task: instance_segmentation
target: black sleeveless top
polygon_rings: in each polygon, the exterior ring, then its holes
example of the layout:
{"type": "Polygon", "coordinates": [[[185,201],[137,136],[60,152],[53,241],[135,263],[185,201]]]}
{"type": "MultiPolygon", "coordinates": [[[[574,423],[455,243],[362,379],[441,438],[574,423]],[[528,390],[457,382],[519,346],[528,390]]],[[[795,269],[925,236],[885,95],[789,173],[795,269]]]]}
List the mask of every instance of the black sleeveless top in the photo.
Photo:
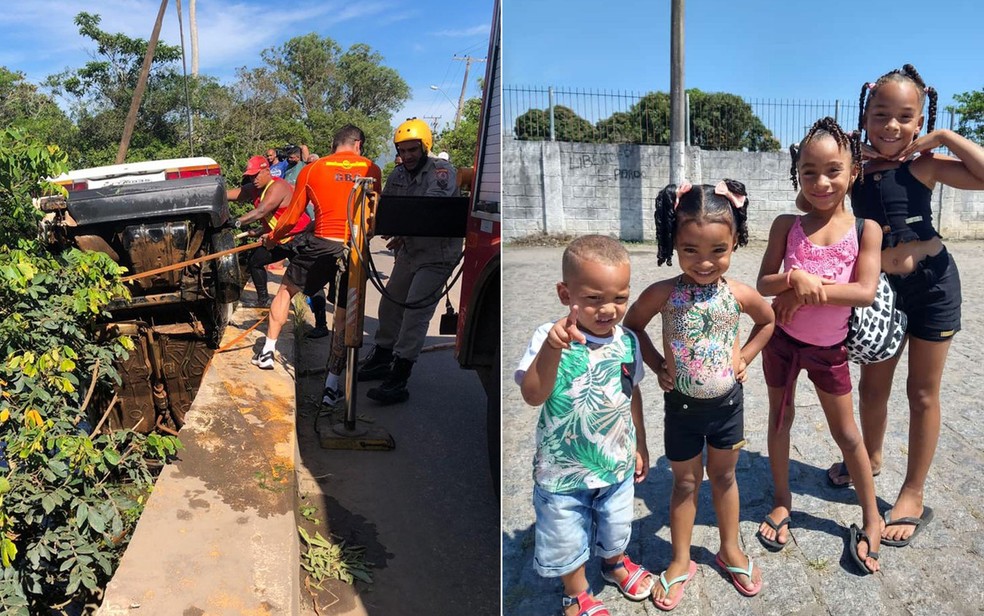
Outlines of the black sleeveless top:
{"type": "Polygon", "coordinates": [[[896,246],[901,243],[918,240],[923,241],[942,236],[933,228],[931,202],[932,190],[913,176],[909,168],[911,161],[907,161],[898,167],[865,174],[863,183],[857,180],[851,190],[852,209],[856,216],[874,220],[883,228],[882,249],[896,246]]]}

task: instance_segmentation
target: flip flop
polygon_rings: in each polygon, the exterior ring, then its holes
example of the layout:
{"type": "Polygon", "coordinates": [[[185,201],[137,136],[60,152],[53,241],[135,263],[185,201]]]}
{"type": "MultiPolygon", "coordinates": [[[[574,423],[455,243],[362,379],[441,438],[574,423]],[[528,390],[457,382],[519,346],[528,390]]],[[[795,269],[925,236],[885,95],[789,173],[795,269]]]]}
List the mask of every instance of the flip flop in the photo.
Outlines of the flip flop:
{"type": "Polygon", "coordinates": [[[602,578],[607,582],[615,585],[624,597],[633,601],[640,601],[651,595],[652,589],[652,584],[645,584],[646,579],[652,577],[651,573],[643,567],[633,562],[625,555],[621,561],[612,565],[602,563],[602,578]],[[612,573],[620,568],[624,568],[628,575],[622,583],[617,582],[612,573]]]}
{"type": "Polygon", "coordinates": [[[879,553],[874,551],[870,551],[871,545],[870,541],[864,530],[853,523],[850,528],[850,552],[853,559],[863,574],[872,574],[875,572],[868,568],[864,561],[858,555],[857,550],[858,546],[862,541],[868,544],[869,548],[868,556],[875,560],[879,560],[879,553]]]}
{"type": "Polygon", "coordinates": [[[747,597],[752,597],[758,594],[761,590],[763,583],[761,579],[749,589],[739,582],[737,576],[740,575],[746,575],[751,581],[754,569],[752,558],[746,554],[748,561],[748,565],[747,569],[735,566],[730,566],[725,563],[719,554],[717,554],[715,560],[718,566],[722,568],[729,576],[732,583],[741,594],[747,597]]]}
{"type": "Polygon", "coordinates": [[[895,520],[890,520],[890,511],[886,511],[884,515],[885,526],[906,525],[911,525],[916,528],[909,537],[900,540],[896,540],[881,538],[881,544],[893,547],[906,547],[917,536],[925,524],[929,523],[934,518],[934,513],[931,507],[924,505],[922,514],[919,518],[909,517],[905,517],[895,520]]]}
{"type": "Polygon", "coordinates": [[[671,611],[679,604],[683,597],[686,586],[696,573],[697,565],[695,561],[691,560],[687,574],[682,575],[667,581],[665,575],[665,571],[661,572],[658,579],[668,597],[670,587],[676,584],[680,583],[681,587],[674,600],[670,604],[666,604],[653,598],[653,604],[662,611],[671,611]]]}
{"type": "MultiPolygon", "coordinates": [[[[846,477],[849,479],[844,483],[836,483],[830,475],[830,469],[826,472],[827,481],[830,486],[836,488],[843,488],[852,487],[855,483],[850,479],[850,475],[844,462],[841,462],[834,465],[837,467],[837,478],[846,477]]],[[[872,476],[877,477],[881,474],[880,468],[878,472],[873,472],[872,476]]]]}
{"type": "Polygon", "coordinates": [[[787,532],[787,542],[783,543],[778,542],[778,536],[781,528],[784,526],[788,527],[791,520],[789,516],[777,523],[772,520],[767,514],[763,521],[777,533],[777,540],[768,539],[759,531],[756,533],[759,540],[764,546],[772,551],[780,551],[788,545],[792,536],[787,532]]]}

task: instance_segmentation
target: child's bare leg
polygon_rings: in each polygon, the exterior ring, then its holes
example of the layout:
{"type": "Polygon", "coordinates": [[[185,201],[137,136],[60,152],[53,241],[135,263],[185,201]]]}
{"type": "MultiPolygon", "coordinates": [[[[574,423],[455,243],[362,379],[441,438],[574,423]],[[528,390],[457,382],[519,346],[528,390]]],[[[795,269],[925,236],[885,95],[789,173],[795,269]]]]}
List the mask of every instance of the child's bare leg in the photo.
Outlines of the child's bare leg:
{"type": "MultiPolygon", "coordinates": [[[[768,515],[776,525],[791,514],[791,493],[789,483],[790,430],[795,416],[795,408],[794,395],[790,395],[781,426],[776,426],[785,389],[768,387],[768,393],[770,410],[767,442],[770,467],[773,479],[774,493],[773,509],[768,515]]],[[[759,531],[764,538],[783,544],[789,541],[788,526],[783,526],[778,532],[764,521],[760,526],[759,531]]],[[[793,386],[795,392],[795,382],[793,386]]]]}
{"type": "MultiPolygon", "coordinates": [[[[564,587],[564,594],[568,596],[575,597],[581,592],[590,589],[585,574],[585,565],[583,564],[575,570],[561,577],[564,587]]],[[[564,608],[565,615],[572,616],[578,613],[577,604],[564,608]]]]}
{"type": "MultiPolygon", "coordinates": [[[[739,529],[739,492],[735,477],[735,469],[739,455],[739,450],[721,450],[708,446],[708,455],[707,470],[712,490],[712,498],[716,513],[720,536],[720,556],[727,565],[748,568],[748,558],[742,551],[738,541],[739,529]]],[[[738,575],[739,584],[751,590],[761,578],[761,573],[756,567],[753,573],[754,580],[750,580],[747,575],[738,575]]]]}
{"type": "Polygon", "coordinates": [[[868,557],[868,552],[878,552],[881,528],[871,467],[861,434],[854,420],[852,399],[850,394],[835,395],[817,389],[817,393],[826,417],[831,434],[841,451],[846,466],[854,482],[855,489],[862,511],[864,529],[869,538],[870,543],[860,543],[858,547],[858,555],[870,571],[876,571],[880,568],[877,559],[868,557]]]}
{"type": "MultiPolygon", "coordinates": [[[[881,471],[883,446],[887,428],[888,406],[895,371],[902,354],[901,350],[894,358],[881,362],[861,366],[859,385],[859,410],[862,435],[873,473],[881,471]]],[[[832,483],[839,485],[847,484],[852,481],[850,477],[844,477],[840,471],[840,463],[836,463],[828,471],[832,483]]]]}
{"type": "MultiPolygon", "coordinates": [[[[680,462],[670,461],[673,477],[670,506],[670,523],[672,550],[672,559],[665,572],[665,579],[670,580],[689,572],[691,540],[697,505],[698,491],[704,472],[701,455],[699,454],[693,458],[680,462]]],[[[653,601],[661,601],[668,596],[671,601],[680,592],[681,584],[671,585],[668,595],[658,581],[653,587],[653,601]]]]}
{"type": "MultiPolygon", "coordinates": [[[[910,407],[909,452],[906,476],[890,515],[892,519],[907,517],[920,517],[923,512],[923,490],[939,438],[941,417],[940,390],[942,374],[951,341],[933,342],[912,338],[910,342],[909,371],[907,382],[907,393],[910,407]]],[[[902,541],[910,536],[916,528],[911,525],[894,525],[885,529],[883,538],[902,541]]]]}

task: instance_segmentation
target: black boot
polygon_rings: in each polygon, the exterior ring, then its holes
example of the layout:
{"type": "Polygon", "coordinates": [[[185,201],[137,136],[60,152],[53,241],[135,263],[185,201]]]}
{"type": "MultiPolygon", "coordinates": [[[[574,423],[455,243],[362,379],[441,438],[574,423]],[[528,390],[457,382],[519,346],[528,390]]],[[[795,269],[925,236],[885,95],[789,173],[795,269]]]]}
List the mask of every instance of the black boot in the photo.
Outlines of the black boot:
{"type": "Polygon", "coordinates": [[[391,366],[393,359],[393,353],[392,349],[378,346],[374,346],[368,356],[360,364],[357,376],[359,382],[385,379],[389,375],[391,366]]]}
{"type": "Polygon", "coordinates": [[[407,382],[411,373],[414,362],[406,359],[395,357],[390,375],[384,381],[380,386],[367,391],[367,397],[385,405],[403,402],[409,398],[409,392],[407,388],[407,382]]]}

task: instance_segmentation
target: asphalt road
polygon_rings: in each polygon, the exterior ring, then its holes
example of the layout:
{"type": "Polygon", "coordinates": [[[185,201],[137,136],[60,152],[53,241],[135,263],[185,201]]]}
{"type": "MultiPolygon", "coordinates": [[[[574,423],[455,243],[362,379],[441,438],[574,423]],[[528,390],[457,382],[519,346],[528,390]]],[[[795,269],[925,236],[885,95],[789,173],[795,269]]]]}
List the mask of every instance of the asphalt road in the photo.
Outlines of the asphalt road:
{"type": "MultiPolygon", "coordinates": [[[[460,615],[500,614],[499,565],[499,504],[492,487],[486,451],[486,397],[475,372],[462,370],[453,356],[454,337],[438,335],[441,306],[431,324],[425,349],[415,366],[410,383],[411,398],[406,403],[382,407],[365,397],[365,391],[376,383],[359,383],[358,416],[389,432],[397,444],[393,451],[344,451],[323,449],[314,429],[323,383],[323,370],[330,338],[311,340],[303,337],[313,321],[309,310],[303,310],[306,321],[298,333],[298,441],[300,460],[298,466],[299,504],[316,506],[322,534],[328,531],[351,545],[366,547],[365,560],[372,564],[373,585],[357,584],[358,596],[346,585],[329,583],[327,592],[313,593],[319,611],[308,604],[306,614],[364,614],[379,616],[422,614],[460,615]]],[[[379,295],[370,285],[367,297],[364,354],[371,343],[379,295]]],[[[388,273],[393,262],[386,252],[373,251],[378,269],[388,273]]]]}

